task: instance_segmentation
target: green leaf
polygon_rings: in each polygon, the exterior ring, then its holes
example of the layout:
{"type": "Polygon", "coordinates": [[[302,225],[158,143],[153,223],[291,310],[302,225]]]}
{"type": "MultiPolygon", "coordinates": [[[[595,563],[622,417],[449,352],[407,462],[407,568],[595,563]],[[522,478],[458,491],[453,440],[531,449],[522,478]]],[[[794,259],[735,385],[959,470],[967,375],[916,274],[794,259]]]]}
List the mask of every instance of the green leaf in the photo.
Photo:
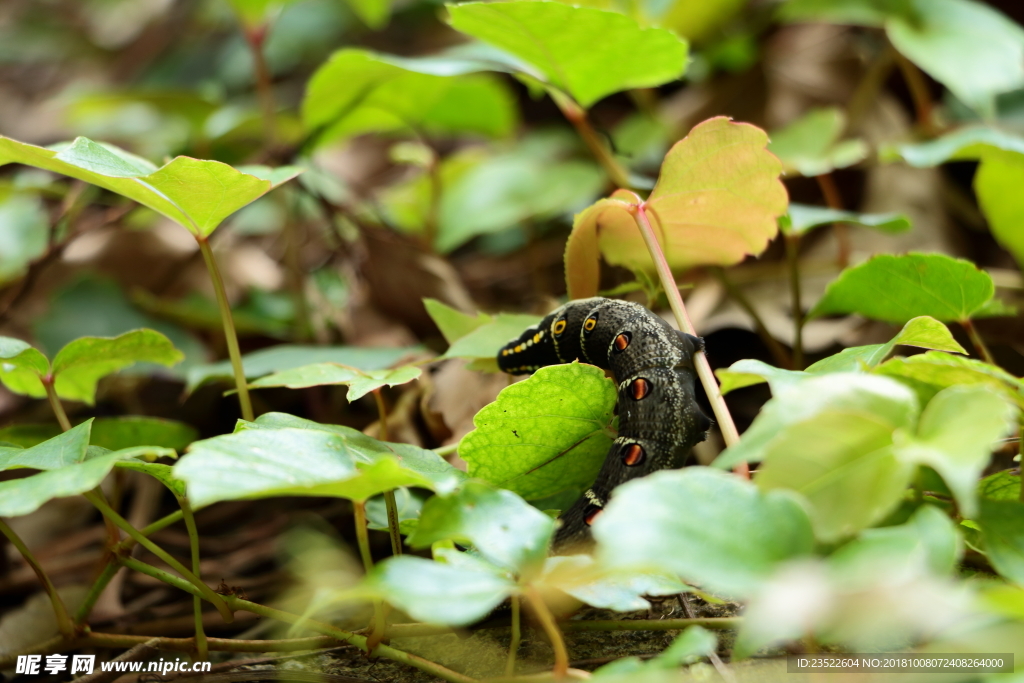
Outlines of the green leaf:
{"type": "Polygon", "coordinates": [[[520,1],[516,2],[473,2],[446,5],[454,28],[518,57],[533,66],[546,83],[570,95],[586,109],[611,93],[632,89],[657,86],[680,78],[685,70],[687,55],[687,43],[665,29],[643,29],[633,19],[616,13],[549,2],[520,1]]]}
{"type": "Polygon", "coordinates": [[[939,254],[912,253],[900,256],[884,254],[873,257],[863,264],[843,270],[838,279],[828,285],[824,296],[809,312],[808,317],[832,314],[855,313],[873,319],[902,324],[915,317],[926,315],[943,322],[967,320],[993,297],[994,287],[991,277],[968,261],[939,254]]]}
{"type": "Polygon", "coordinates": [[[613,411],[617,396],[615,385],[596,367],[575,362],[542,368],[529,378],[503,389],[495,401],[479,411],[474,418],[475,429],[462,439],[458,453],[468,464],[468,474],[511,490],[529,500],[541,499],[565,491],[581,492],[593,482],[611,444],[613,411]]]}
{"type": "MultiPolygon", "coordinates": [[[[424,492],[403,487],[395,490],[396,506],[398,514],[400,532],[404,535],[410,535],[418,524],[423,505],[428,495],[424,492]]],[[[366,501],[367,527],[376,530],[389,530],[389,524],[385,500],[383,496],[377,496],[366,501]]]]}
{"type": "Polygon", "coordinates": [[[165,464],[142,462],[135,460],[124,460],[116,463],[116,467],[141,472],[155,478],[170,490],[178,497],[186,497],[186,483],[175,477],[173,467],[165,464]]]}
{"type": "Polygon", "coordinates": [[[391,14],[391,9],[389,0],[346,0],[347,3],[351,10],[371,29],[379,29],[383,27],[387,24],[391,14]]]}
{"type": "Polygon", "coordinates": [[[729,469],[742,462],[758,462],[779,449],[777,443],[789,428],[826,412],[857,413],[876,418],[887,426],[890,432],[898,427],[907,427],[915,424],[918,412],[918,403],[913,393],[899,382],[862,373],[833,373],[827,375],[811,377],[800,383],[773,389],[774,397],[764,405],[751,427],[745,432],[740,442],[726,449],[713,463],[713,467],[729,469]]]}
{"type": "Polygon", "coordinates": [[[482,556],[495,564],[518,573],[536,571],[546,556],[555,521],[510,491],[497,489],[479,482],[469,482],[449,495],[431,497],[423,507],[418,526],[408,540],[413,548],[426,548],[438,541],[449,540],[471,543],[482,556]]]}
{"type": "Polygon", "coordinates": [[[227,0],[247,28],[253,29],[268,25],[276,14],[286,5],[295,0],[227,0]]]}
{"type": "Polygon", "coordinates": [[[869,154],[866,143],[859,139],[839,141],[847,122],[841,109],[835,107],[813,109],[786,127],[771,134],[772,139],[768,149],[781,160],[786,171],[794,171],[809,177],[828,173],[836,169],[849,167],[863,160],[869,154]]]}
{"type": "Polygon", "coordinates": [[[114,418],[97,418],[93,423],[90,443],[113,451],[142,446],[153,446],[182,451],[199,436],[197,431],[188,424],[174,420],[137,416],[125,416],[114,418]]]}
{"type": "Polygon", "coordinates": [[[83,462],[86,458],[92,426],[91,418],[80,425],[32,447],[26,448],[0,448],[0,471],[16,467],[26,467],[41,470],[55,470],[69,465],[83,462]]]}
{"type": "Polygon", "coordinates": [[[1017,190],[1024,181],[1024,154],[1009,152],[991,152],[985,156],[975,175],[973,183],[979,204],[988,222],[993,235],[998,243],[1011,253],[1019,266],[1024,265],[1024,204],[1017,190]]]}
{"type": "Polygon", "coordinates": [[[453,342],[442,358],[453,358],[457,357],[470,358],[494,359],[501,348],[512,339],[518,337],[523,330],[539,322],[542,317],[533,315],[499,313],[490,320],[453,342]]]}
{"type": "Polygon", "coordinates": [[[77,495],[93,489],[100,484],[116,463],[137,458],[144,455],[159,457],[174,454],[171,450],[152,447],[142,447],[107,453],[82,461],[65,464],[56,469],[52,469],[24,478],[0,482],[0,517],[11,517],[30,514],[52,499],[77,495]]]}
{"type": "Polygon", "coordinates": [[[354,48],[346,48],[336,52],[310,79],[302,107],[303,123],[309,131],[319,131],[318,146],[364,133],[415,132],[420,130],[433,134],[477,133],[493,137],[500,137],[510,134],[516,123],[514,100],[506,87],[491,75],[472,73],[487,70],[487,66],[479,61],[454,56],[416,59],[394,57],[354,48]]]}
{"type": "Polygon", "coordinates": [[[453,564],[437,562],[407,555],[390,558],[376,565],[359,591],[368,596],[378,597],[410,615],[413,619],[427,623],[455,626],[463,626],[480,620],[516,591],[516,585],[511,579],[496,572],[492,569],[466,563],[453,564]]]}
{"type": "Polygon", "coordinates": [[[474,316],[463,313],[435,299],[424,297],[423,302],[428,313],[441,332],[447,342],[451,344],[482,326],[493,321],[493,317],[484,313],[479,312],[474,316]]]}
{"type": "Polygon", "coordinates": [[[13,194],[5,198],[0,194],[0,285],[16,280],[24,274],[31,262],[45,253],[47,247],[48,227],[48,217],[39,198],[26,194],[13,194]]]}
{"type": "Polygon", "coordinates": [[[948,161],[984,159],[995,151],[1024,153],[1024,139],[1007,132],[994,128],[978,126],[971,126],[954,131],[936,139],[925,142],[894,145],[883,149],[881,153],[882,157],[890,161],[900,159],[911,166],[924,168],[937,166],[948,161]]]}
{"type": "Polygon", "coordinates": [[[876,214],[864,214],[816,206],[790,203],[787,214],[779,219],[781,232],[799,235],[805,234],[816,228],[837,223],[848,224],[876,229],[888,233],[898,233],[910,230],[911,226],[909,219],[905,215],[896,213],[876,214]]]}
{"type": "MultiPolygon", "coordinates": [[[[198,236],[208,236],[227,216],[271,190],[275,184],[241,172],[223,163],[178,157],[159,169],[147,161],[116,148],[100,144],[81,137],[60,152],[15,141],[9,138],[0,137],[0,164],[19,163],[66,175],[104,188],[138,202],[166,216],[198,236]]],[[[281,182],[298,174],[300,169],[289,169],[281,182]]]]}
{"type": "Polygon", "coordinates": [[[1012,431],[1016,423],[1017,411],[997,392],[982,384],[952,386],[941,391],[927,404],[922,414],[915,434],[903,434],[896,442],[896,455],[909,463],[929,465],[938,472],[954,495],[964,516],[972,519],[978,509],[975,492],[980,476],[989,462],[995,442],[1012,431]]]}
{"type": "Polygon", "coordinates": [[[652,605],[642,596],[656,596],[673,595],[689,591],[689,587],[671,575],[639,572],[632,570],[609,571],[598,565],[590,555],[550,556],[545,563],[543,573],[533,583],[541,587],[557,589],[593,607],[623,611],[649,609],[652,605]]]}
{"type": "Polygon", "coordinates": [[[995,500],[1019,500],[1021,491],[1021,476],[1013,473],[1009,470],[1004,470],[984,478],[977,486],[977,497],[995,500]]]}
{"type": "Polygon", "coordinates": [[[46,391],[40,380],[41,376],[47,375],[50,371],[50,363],[43,354],[24,341],[8,337],[0,337],[0,379],[6,387],[14,393],[28,395],[34,398],[42,398],[46,397],[46,391]]]}
{"type": "Polygon", "coordinates": [[[744,597],[755,591],[780,563],[809,554],[813,547],[811,525],[801,505],[789,494],[777,492],[761,493],[754,486],[731,475],[702,467],[691,467],[683,470],[658,472],[618,487],[610,503],[594,523],[593,532],[598,542],[598,559],[608,567],[643,567],[671,571],[686,580],[727,596],[744,597]]]}
{"type": "MultiPolygon", "coordinates": [[[[765,149],[769,139],[763,130],[748,124],[733,123],[724,117],[715,117],[695,126],[685,138],[674,145],[666,155],[657,184],[645,203],[647,215],[672,268],[682,270],[698,265],[734,265],[749,255],[761,253],[778,230],[777,218],[786,212],[788,196],[779,178],[782,163],[765,149]]],[[[599,254],[609,263],[637,271],[654,272],[653,262],[637,227],[635,216],[638,196],[621,189],[578,214],[566,248],[565,265],[569,295],[572,299],[593,296],[600,289],[599,254]]]]}
{"type": "MultiPolygon", "coordinates": [[[[251,380],[273,373],[297,368],[314,363],[336,363],[363,370],[373,370],[385,368],[412,354],[423,351],[421,347],[387,348],[368,348],[343,346],[329,347],[306,345],[279,345],[246,354],[242,358],[246,378],[251,380]]],[[[188,371],[186,392],[190,393],[206,382],[215,379],[229,379],[233,377],[230,361],[216,363],[194,367],[188,371]]]]}
{"type": "Polygon", "coordinates": [[[1024,408],[1024,382],[998,367],[976,359],[966,358],[935,352],[928,352],[905,358],[894,358],[878,367],[876,373],[894,378],[907,385],[917,393],[921,405],[927,404],[941,389],[958,385],[983,384],[996,390],[1009,400],[1024,408]]]}
{"type": "Polygon", "coordinates": [[[1018,501],[1010,501],[981,499],[981,507],[980,523],[986,551],[991,564],[1001,575],[1018,584],[1024,585],[1024,504],[1018,501]]]}
{"type": "Polygon", "coordinates": [[[777,393],[787,387],[811,377],[809,373],[801,371],[795,371],[777,368],[757,359],[742,359],[726,369],[720,369],[715,372],[721,383],[721,391],[723,395],[737,389],[762,383],[767,381],[771,387],[773,393],[777,393]]]}
{"type": "Polygon", "coordinates": [[[348,385],[347,401],[354,401],[371,392],[385,386],[395,386],[407,383],[418,378],[422,372],[421,368],[414,366],[402,366],[398,368],[364,371],[335,363],[316,363],[276,373],[263,377],[249,385],[252,388],[278,387],[283,386],[294,389],[316,386],[344,384],[348,385]]]}
{"type": "Polygon", "coordinates": [[[94,404],[97,383],[102,377],[140,362],[150,362],[168,366],[178,363],[184,357],[163,334],[152,330],[142,329],[128,332],[113,338],[83,337],[68,344],[54,358],[52,372],[55,378],[54,386],[60,398],[82,401],[90,405],[94,404]]]}

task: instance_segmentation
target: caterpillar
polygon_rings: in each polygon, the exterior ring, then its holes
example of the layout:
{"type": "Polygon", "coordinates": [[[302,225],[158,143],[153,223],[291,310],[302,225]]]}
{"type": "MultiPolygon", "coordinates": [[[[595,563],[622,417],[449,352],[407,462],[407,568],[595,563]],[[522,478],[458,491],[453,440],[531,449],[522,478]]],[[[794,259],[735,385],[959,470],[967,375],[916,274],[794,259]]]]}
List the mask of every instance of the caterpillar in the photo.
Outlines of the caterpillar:
{"type": "Polygon", "coordinates": [[[623,483],[661,469],[680,467],[695,444],[703,440],[712,423],[695,401],[695,371],[692,359],[695,352],[704,348],[704,340],[678,331],[640,304],[597,297],[566,303],[500,349],[496,357],[500,369],[511,374],[531,374],[541,367],[578,360],[611,371],[618,388],[619,431],[592,486],[560,516],[561,525],[554,537],[553,551],[564,554],[588,549],[592,542],[590,526],[606,506],[613,489],[623,483]]]}

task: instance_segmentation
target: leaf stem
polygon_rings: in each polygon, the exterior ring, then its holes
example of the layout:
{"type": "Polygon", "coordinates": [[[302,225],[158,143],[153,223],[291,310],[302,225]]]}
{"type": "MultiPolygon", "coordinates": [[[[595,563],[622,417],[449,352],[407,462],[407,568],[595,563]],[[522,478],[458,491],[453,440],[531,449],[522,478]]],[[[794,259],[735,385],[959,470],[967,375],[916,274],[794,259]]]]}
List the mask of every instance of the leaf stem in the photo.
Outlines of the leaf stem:
{"type": "Polygon", "coordinates": [[[896,49],[895,54],[897,63],[910,92],[917,118],[918,123],[926,134],[930,136],[938,132],[933,116],[933,108],[928,86],[920,69],[896,49]]]}
{"type": "MultiPolygon", "coordinates": [[[[200,593],[218,609],[226,623],[231,623],[233,619],[233,614],[224,601],[196,576],[168,553],[144,536],[115,511],[94,491],[83,494],[108,519],[112,521],[145,548],[169,565],[190,583],[195,586],[200,593]]],[[[126,562],[131,558],[126,558],[121,562],[126,562]]]]}
{"type": "MultiPolygon", "coordinates": [[[[368,575],[372,570],[374,565],[370,548],[366,513],[364,501],[353,501],[353,507],[355,520],[357,541],[365,571],[368,575]]],[[[367,640],[367,654],[371,653],[384,637],[386,625],[382,600],[374,600],[373,604],[374,608],[373,629],[367,640]]]]}
{"type": "MultiPolygon", "coordinates": [[[[825,173],[815,177],[827,205],[834,210],[843,210],[843,202],[832,173],[825,173]]],[[[832,226],[837,242],[837,264],[840,269],[846,268],[849,264],[851,249],[848,227],[843,222],[835,222],[832,226]]]]}
{"type": "MultiPolygon", "coordinates": [[[[189,538],[193,573],[201,580],[199,542],[199,537],[192,509],[187,497],[175,494],[182,512],[189,538]]],[[[206,661],[208,657],[208,641],[203,627],[202,616],[202,597],[193,595],[193,604],[195,627],[195,644],[198,661],[206,661]]]]}
{"type": "Polygon", "coordinates": [[[396,499],[394,490],[390,490],[383,493],[388,519],[388,523],[393,555],[398,556],[402,555],[402,540],[396,499]]]}
{"type": "Polygon", "coordinates": [[[432,449],[436,454],[442,457],[458,452],[459,442],[451,444],[432,449]]]}
{"type": "Polygon", "coordinates": [[[972,321],[969,319],[960,320],[961,325],[967,333],[971,340],[977,354],[986,362],[993,365],[997,365],[990,351],[980,335],[972,321]]]}
{"type": "Polygon", "coordinates": [[[235,326],[223,279],[207,237],[203,236],[195,236],[201,251],[213,284],[222,321],[227,346],[235,378],[242,416],[247,421],[254,421],[254,416],[245,375],[235,326]]]}
{"type": "Polygon", "coordinates": [[[54,385],[54,379],[52,375],[48,374],[40,379],[45,389],[49,403],[63,431],[69,431],[72,427],[64,408],[56,392],[54,385]]]}
{"type": "Polygon", "coordinates": [[[71,619],[64,603],[52,582],[40,564],[18,535],[0,517],[0,531],[20,553],[26,562],[33,570],[51,601],[59,631],[64,638],[73,638],[76,633],[75,624],[71,619]]]}
{"type": "Polygon", "coordinates": [[[750,301],[743,292],[727,275],[723,268],[715,267],[712,271],[734,301],[751,317],[758,335],[769,349],[775,361],[780,367],[792,369],[792,359],[783,346],[771,335],[760,316],[750,301]]]}
{"type": "Polygon", "coordinates": [[[525,595],[535,615],[540,622],[552,645],[555,659],[553,673],[556,679],[564,678],[567,673],[569,661],[567,652],[562,634],[558,627],[553,616],[535,587],[529,586],[526,590],[525,595]]]}
{"type": "Polygon", "coordinates": [[[378,438],[382,441],[389,441],[387,425],[387,413],[386,404],[382,395],[380,388],[372,390],[378,412],[379,418],[378,438]]]}
{"type": "Polygon", "coordinates": [[[257,94],[263,115],[266,138],[265,147],[272,147],[276,139],[275,108],[271,76],[263,50],[263,45],[269,28],[265,23],[259,26],[250,28],[243,23],[242,31],[250,50],[253,59],[257,94]]]}
{"type": "MultiPolygon", "coordinates": [[[[687,334],[697,336],[696,331],[687,313],[678,288],[657,237],[647,216],[645,202],[641,201],[635,206],[635,219],[654,262],[670,305],[680,329],[687,334]]],[[[740,436],[722,395],[719,386],[704,352],[700,350],[694,354],[693,362],[706,393],[727,446],[739,443],[740,436]]]]}
{"type": "Polygon", "coordinates": [[[799,253],[800,237],[796,235],[785,235],[784,239],[786,251],[786,258],[790,273],[791,302],[794,327],[793,356],[793,370],[803,370],[804,364],[802,334],[802,329],[804,322],[804,315],[802,310],[799,262],[799,253]]]}
{"type": "Polygon", "coordinates": [[[613,184],[621,188],[627,189],[633,187],[627,172],[615,158],[608,146],[600,139],[588,118],[586,110],[582,107],[569,96],[557,90],[549,89],[549,94],[568,121],[574,126],[591,153],[608,174],[613,184]]]}
{"type": "Polygon", "coordinates": [[[515,667],[517,655],[521,639],[520,616],[520,602],[518,596],[513,595],[511,598],[511,637],[505,671],[505,676],[509,677],[515,675],[515,667]]]}

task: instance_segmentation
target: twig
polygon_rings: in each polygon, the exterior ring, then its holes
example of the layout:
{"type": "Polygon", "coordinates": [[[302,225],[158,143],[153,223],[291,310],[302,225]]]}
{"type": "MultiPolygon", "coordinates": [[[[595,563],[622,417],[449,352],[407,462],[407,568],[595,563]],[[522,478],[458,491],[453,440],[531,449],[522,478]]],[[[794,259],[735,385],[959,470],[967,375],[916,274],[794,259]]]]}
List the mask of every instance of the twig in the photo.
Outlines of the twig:
{"type": "Polygon", "coordinates": [[[64,638],[72,638],[75,634],[76,630],[63,601],[49,577],[21,538],[0,518],[0,531],[20,553],[28,565],[32,568],[50,599],[55,615],[58,629],[64,638]]]}
{"type": "MultiPolygon", "coordinates": [[[[825,173],[815,177],[827,205],[832,209],[842,211],[843,207],[842,199],[832,173],[825,173]]],[[[851,249],[848,229],[845,223],[835,221],[832,225],[837,242],[837,264],[840,269],[846,268],[849,264],[851,249]]]]}
{"type": "MultiPolygon", "coordinates": [[[[138,643],[125,652],[110,661],[114,662],[134,662],[147,659],[158,650],[159,638],[148,637],[145,642],[138,643]]],[[[124,675],[124,669],[113,667],[109,669],[102,668],[91,674],[75,679],[75,683],[109,683],[124,675]]],[[[207,658],[204,653],[199,659],[205,662],[207,658]]]]}
{"type": "MultiPolygon", "coordinates": [[[[201,580],[200,569],[199,537],[193,513],[187,497],[175,495],[182,510],[189,538],[193,573],[201,580]]],[[[193,596],[193,605],[195,625],[195,640],[197,656],[200,661],[208,660],[208,644],[203,626],[202,613],[202,598],[198,596],[193,596]]]]}
{"type": "Polygon", "coordinates": [[[553,89],[549,89],[549,93],[556,104],[566,118],[576,129],[582,139],[595,158],[608,174],[612,182],[618,187],[626,189],[633,187],[626,170],[621,166],[605,143],[598,136],[587,116],[587,112],[577,103],[567,95],[553,89]]]}
{"type": "Polygon", "coordinates": [[[896,49],[895,54],[897,63],[909,89],[914,105],[918,123],[926,134],[933,135],[938,131],[933,116],[933,107],[928,86],[920,69],[896,49]]]}
{"type": "Polygon", "coordinates": [[[965,319],[960,321],[961,325],[968,334],[971,340],[976,352],[986,362],[993,365],[996,365],[994,358],[979,333],[970,319],[965,319]]]}
{"type": "Polygon", "coordinates": [[[733,283],[723,268],[718,267],[711,270],[725,288],[730,297],[749,315],[753,322],[758,335],[769,349],[777,364],[781,367],[791,369],[793,361],[782,345],[771,335],[760,316],[742,290],[733,283]]]}
{"type": "Polygon", "coordinates": [[[554,653],[554,664],[553,673],[556,679],[564,678],[568,669],[568,655],[563,636],[550,611],[535,587],[531,586],[526,589],[525,596],[551,643],[554,653]]]}
{"type": "MultiPolygon", "coordinates": [[[[353,501],[357,541],[365,571],[368,575],[372,571],[373,563],[369,542],[365,503],[361,501],[353,501]]],[[[373,601],[374,615],[371,634],[367,639],[367,653],[371,653],[384,637],[386,625],[382,601],[378,599],[373,601]]]]}

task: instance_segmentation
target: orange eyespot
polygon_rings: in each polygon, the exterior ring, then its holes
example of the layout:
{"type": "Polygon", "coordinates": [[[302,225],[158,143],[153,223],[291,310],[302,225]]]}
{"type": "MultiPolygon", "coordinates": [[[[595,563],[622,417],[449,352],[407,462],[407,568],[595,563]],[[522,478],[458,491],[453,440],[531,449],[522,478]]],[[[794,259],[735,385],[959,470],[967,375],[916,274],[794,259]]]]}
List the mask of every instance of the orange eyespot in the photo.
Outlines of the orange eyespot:
{"type": "Polygon", "coordinates": [[[587,333],[591,331],[596,327],[597,321],[597,317],[590,317],[585,321],[584,325],[584,329],[587,333]]]}
{"type": "Polygon", "coordinates": [[[629,388],[633,399],[639,401],[649,395],[651,389],[651,385],[649,381],[643,378],[636,378],[631,383],[629,388]]]}
{"type": "Polygon", "coordinates": [[[629,346],[631,339],[631,333],[627,331],[619,334],[614,338],[613,348],[615,352],[622,352],[629,346]]]}
{"type": "Polygon", "coordinates": [[[627,444],[622,451],[622,460],[625,465],[629,467],[637,466],[643,463],[646,457],[645,449],[638,444],[627,444]]]}
{"type": "Polygon", "coordinates": [[[587,526],[592,525],[594,521],[598,518],[603,511],[603,509],[596,505],[589,505],[584,512],[584,520],[587,526]]]}
{"type": "Polygon", "coordinates": [[[555,335],[561,335],[565,331],[567,324],[566,320],[560,319],[554,323],[552,330],[555,335]]]}

